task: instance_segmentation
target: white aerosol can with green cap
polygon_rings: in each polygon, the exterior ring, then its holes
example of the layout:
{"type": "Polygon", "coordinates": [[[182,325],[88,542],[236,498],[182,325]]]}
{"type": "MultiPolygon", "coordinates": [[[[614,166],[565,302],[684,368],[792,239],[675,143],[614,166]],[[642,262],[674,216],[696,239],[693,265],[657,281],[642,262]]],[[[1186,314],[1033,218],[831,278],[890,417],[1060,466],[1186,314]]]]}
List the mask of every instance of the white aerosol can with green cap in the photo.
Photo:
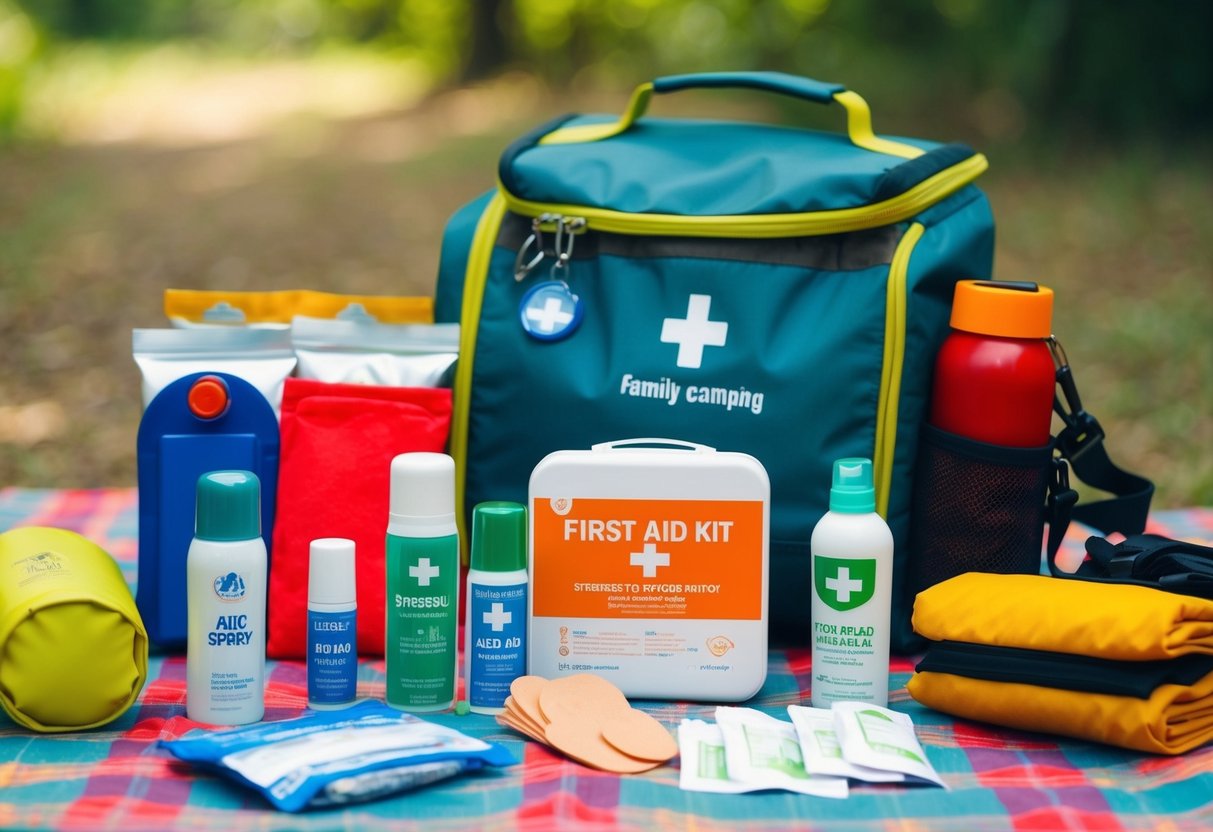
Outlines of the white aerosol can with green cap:
{"type": "Polygon", "coordinates": [[[893,558],[893,538],[885,521],[875,510],[875,493],[871,460],[860,458],[843,458],[835,461],[828,511],[813,529],[811,540],[812,600],[812,657],[811,700],[814,707],[829,708],[835,701],[858,701],[886,705],[888,697],[891,590],[893,558]]]}
{"type": "Polygon", "coordinates": [[[460,553],[455,514],[455,463],[449,455],[414,451],[394,457],[390,468],[389,517],[385,546],[386,586],[385,670],[385,701],[390,707],[415,712],[447,711],[455,704],[460,553]]]}

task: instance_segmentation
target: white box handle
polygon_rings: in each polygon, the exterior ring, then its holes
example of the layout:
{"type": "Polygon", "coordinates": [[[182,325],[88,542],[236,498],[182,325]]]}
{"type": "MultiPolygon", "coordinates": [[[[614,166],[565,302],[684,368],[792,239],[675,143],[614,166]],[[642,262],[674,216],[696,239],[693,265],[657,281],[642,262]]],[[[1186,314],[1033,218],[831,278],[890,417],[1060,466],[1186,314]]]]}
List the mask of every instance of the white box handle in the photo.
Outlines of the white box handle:
{"type": "MultiPolygon", "coordinates": [[[[595,444],[590,447],[592,452],[604,452],[619,449],[645,449],[638,446],[654,445],[669,446],[701,453],[713,453],[716,449],[712,447],[687,441],[662,438],[649,437],[620,440],[595,444]]],[[[658,448],[647,448],[647,450],[661,450],[658,448]]]]}

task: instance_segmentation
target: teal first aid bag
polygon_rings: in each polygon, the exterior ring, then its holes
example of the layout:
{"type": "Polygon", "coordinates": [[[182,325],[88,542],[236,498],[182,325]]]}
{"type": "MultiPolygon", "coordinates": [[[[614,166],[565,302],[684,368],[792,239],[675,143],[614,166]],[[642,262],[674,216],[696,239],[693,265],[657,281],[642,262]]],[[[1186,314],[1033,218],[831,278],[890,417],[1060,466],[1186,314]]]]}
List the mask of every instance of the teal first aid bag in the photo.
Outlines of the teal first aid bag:
{"type": "Polygon", "coordinates": [[[571,114],[517,139],[500,157],[498,187],[457,211],[444,234],[435,305],[436,320],[462,323],[451,442],[464,518],[483,499],[525,501],[529,473],[547,453],[633,437],[663,436],[751,454],[766,467],[771,480],[770,627],[776,643],[809,643],[810,533],[828,505],[828,473],[838,457],[869,457],[874,463],[878,505],[895,535],[894,650],[910,648],[907,530],[919,427],[925,418],[933,358],[947,331],[954,283],[991,274],[994,234],[990,204],[972,182],[988,167],[984,156],[963,145],[876,136],[865,101],[845,87],[778,73],[673,75],[638,86],[622,116],[571,114]],[[765,124],[646,116],[652,97],[691,89],[724,87],[787,96],[806,106],[838,104],[845,115],[846,133],[765,124]]]}

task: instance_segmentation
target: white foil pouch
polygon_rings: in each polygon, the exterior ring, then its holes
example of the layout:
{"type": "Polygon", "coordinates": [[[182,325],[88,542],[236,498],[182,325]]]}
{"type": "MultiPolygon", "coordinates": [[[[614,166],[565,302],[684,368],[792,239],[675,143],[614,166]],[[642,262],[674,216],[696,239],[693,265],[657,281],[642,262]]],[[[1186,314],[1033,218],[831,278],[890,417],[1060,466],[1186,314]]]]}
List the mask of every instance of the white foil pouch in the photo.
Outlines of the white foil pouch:
{"type": "Polygon", "coordinates": [[[296,360],[291,348],[289,333],[285,331],[239,327],[214,327],[193,329],[134,329],[132,338],[133,356],[142,373],[142,400],[144,410],[160,391],[177,379],[196,372],[221,372],[236,376],[250,383],[264,395],[277,415],[280,410],[284,382],[295,366],[296,360]]]}
{"type": "Polygon", "coordinates": [[[458,354],[460,333],[458,324],[384,324],[368,321],[334,320],[297,316],[292,319],[291,340],[298,362],[298,377],[333,383],[347,383],[399,387],[450,387],[458,354]]]}

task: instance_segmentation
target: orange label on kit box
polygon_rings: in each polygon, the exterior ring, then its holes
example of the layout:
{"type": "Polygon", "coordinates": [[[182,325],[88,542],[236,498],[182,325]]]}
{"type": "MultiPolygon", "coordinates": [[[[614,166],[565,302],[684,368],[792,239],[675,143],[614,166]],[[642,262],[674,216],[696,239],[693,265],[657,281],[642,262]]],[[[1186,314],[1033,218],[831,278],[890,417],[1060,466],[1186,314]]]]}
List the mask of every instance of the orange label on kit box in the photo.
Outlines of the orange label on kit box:
{"type": "Polygon", "coordinates": [[[532,502],[533,534],[532,592],[534,616],[597,618],[656,618],[756,620],[762,616],[763,502],[738,500],[661,500],[535,497],[532,502]]]}

